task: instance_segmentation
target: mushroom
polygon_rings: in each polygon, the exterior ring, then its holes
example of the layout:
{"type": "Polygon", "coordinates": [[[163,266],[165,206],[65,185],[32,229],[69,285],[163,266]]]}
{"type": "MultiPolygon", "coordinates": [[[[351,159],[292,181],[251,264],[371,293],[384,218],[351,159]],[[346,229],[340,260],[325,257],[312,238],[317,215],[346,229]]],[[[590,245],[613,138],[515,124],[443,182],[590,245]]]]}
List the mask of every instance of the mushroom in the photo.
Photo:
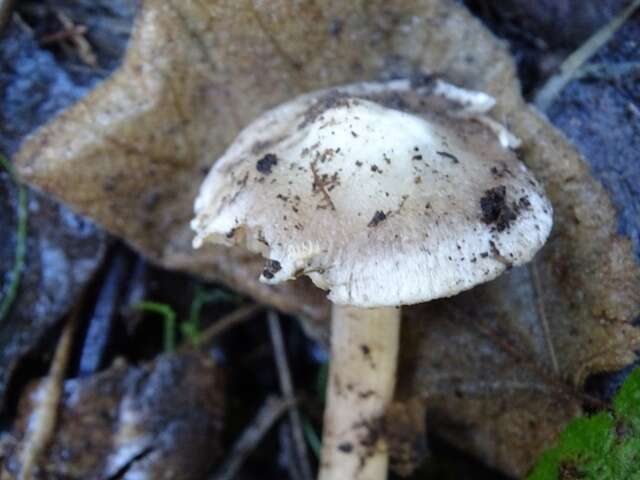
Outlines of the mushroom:
{"type": "Polygon", "coordinates": [[[304,95],[265,113],[243,130],[210,171],[195,202],[194,247],[210,242],[242,246],[267,258],[260,280],[274,284],[306,275],[333,301],[330,374],[324,425],[320,479],[386,479],[388,460],[382,421],[394,390],[400,326],[400,307],[452,295],[494,278],[512,266],[528,262],[547,239],[552,223],[552,209],[540,185],[509,147],[518,140],[501,125],[483,115],[494,103],[487,94],[467,91],[440,81],[414,82],[400,80],[383,83],[360,83],[304,95]]]}

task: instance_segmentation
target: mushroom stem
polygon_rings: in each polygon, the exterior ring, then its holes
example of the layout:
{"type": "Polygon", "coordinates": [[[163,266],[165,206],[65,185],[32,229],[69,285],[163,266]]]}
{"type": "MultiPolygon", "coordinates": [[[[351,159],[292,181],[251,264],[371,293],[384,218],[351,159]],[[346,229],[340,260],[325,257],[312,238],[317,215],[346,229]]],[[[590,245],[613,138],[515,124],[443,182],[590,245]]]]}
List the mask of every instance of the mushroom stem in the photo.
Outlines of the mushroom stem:
{"type": "Polygon", "coordinates": [[[368,309],[334,305],[332,315],[331,350],[331,361],[324,424],[322,451],[319,480],[378,480],[387,478],[388,460],[388,450],[382,430],[385,411],[392,399],[395,385],[400,326],[400,309],[391,307],[368,309]]]}

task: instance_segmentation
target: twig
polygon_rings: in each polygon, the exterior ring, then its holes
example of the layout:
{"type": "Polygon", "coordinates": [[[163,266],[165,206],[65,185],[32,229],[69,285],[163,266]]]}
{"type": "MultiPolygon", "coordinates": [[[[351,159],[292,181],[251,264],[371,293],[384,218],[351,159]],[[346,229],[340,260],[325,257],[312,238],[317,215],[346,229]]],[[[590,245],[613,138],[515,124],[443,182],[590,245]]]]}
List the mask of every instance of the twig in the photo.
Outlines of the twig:
{"type": "Polygon", "coordinates": [[[53,435],[56,424],[59,405],[63,390],[64,377],[71,354],[74,336],[81,307],[79,303],[74,309],[64,328],[55,351],[49,374],[36,393],[37,398],[29,424],[29,428],[25,434],[24,447],[21,453],[21,469],[18,476],[18,480],[29,480],[33,478],[32,471],[35,467],[36,463],[46,448],[53,435]]]}
{"type": "Polygon", "coordinates": [[[296,451],[295,441],[294,441],[290,422],[282,422],[279,426],[278,431],[280,446],[285,464],[287,469],[289,480],[301,480],[303,475],[300,470],[300,463],[298,460],[298,455],[296,451]]]}
{"type": "MultiPolygon", "coordinates": [[[[285,398],[290,401],[294,401],[294,390],[290,370],[288,365],[282,332],[278,316],[276,312],[270,310],[267,314],[268,323],[274,350],[280,385],[281,390],[285,398]]],[[[289,411],[289,419],[291,426],[291,431],[302,477],[304,480],[312,480],[312,472],[305,442],[300,413],[295,404],[289,411]]]]}
{"type": "Polygon", "coordinates": [[[244,431],[235,443],[232,449],[229,457],[214,475],[210,477],[210,480],[233,480],[247,458],[260,442],[266,434],[281,416],[295,403],[287,399],[276,397],[268,397],[266,401],[260,409],[249,426],[244,431]]]}
{"type": "Polygon", "coordinates": [[[80,25],[70,25],[69,27],[62,30],[42,37],[40,41],[41,45],[46,45],[56,43],[73,39],[73,37],[82,35],[86,34],[87,30],[86,26],[80,25]]]}
{"type": "MultiPolygon", "coordinates": [[[[206,348],[218,336],[229,329],[238,325],[252,318],[264,308],[262,305],[256,304],[252,304],[238,309],[225,316],[201,332],[199,336],[198,348],[206,348]]],[[[187,350],[192,348],[192,344],[186,342],[181,345],[180,350],[187,350]]]]}
{"type": "Polygon", "coordinates": [[[41,45],[45,45],[59,43],[64,46],[66,42],[70,44],[75,48],[80,59],[88,66],[94,68],[98,65],[97,57],[86,37],[88,31],[87,27],[83,25],[75,24],[67,15],[60,11],[56,11],[56,15],[63,28],[62,30],[43,36],[40,40],[41,45]]]}
{"type": "Polygon", "coordinates": [[[129,263],[126,254],[121,251],[116,251],[112,256],[98,292],[88,323],[78,363],[78,376],[82,377],[91,375],[98,371],[103,363],[116,316],[121,304],[121,292],[127,276],[129,263]]]}
{"type": "Polygon", "coordinates": [[[594,34],[581,46],[564,60],[559,69],[558,73],[550,78],[537,93],[534,98],[534,102],[537,107],[544,111],[548,108],[557,96],[574,77],[580,68],[604,45],[609,41],[616,32],[634,12],[640,5],[640,0],[633,0],[628,7],[611,20],[608,24],[601,28],[594,34]]]}
{"type": "Polygon", "coordinates": [[[9,311],[17,295],[22,273],[24,269],[25,263],[27,243],[27,225],[28,219],[27,196],[26,188],[17,179],[12,165],[0,154],[0,165],[8,172],[11,179],[16,185],[18,189],[18,200],[16,242],[15,256],[14,265],[10,274],[11,279],[4,296],[0,301],[0,322],[3,320],[9,311]]]}
{"type": "MultiPolygon", "coordinates": [[[[331,208],[334,212],[336,209],[335,204],[334,204],[330,195],[327,190],[327,186],[331,186],[331,182],[329,182],[318,173],[317,168],[317,160],[314,160],[310,165],[311,170],[313,178],[312,189],[314,193],[318,192],[322,193],[324,199],[326,203],[322,208],[331,208]]],[[[317,208],[321,208],[320,206],[317,208]]]]}
{"type": "Polygon", "coordinates": [[[558,375],[560,374],[560,370],[555,351],[552,341],[545,308],[544,301],[542,294],[542,289],[536,262],[533,261],[529,263],[529,267],[533,282],[534,293],[538,317],[543,329],[543,333],[552,365],[554,373],[558,375]]]}
{"type": "Polygon", "coordinates": [[[609,79],[621,77],[628,75],[634,75],[636,76],[640,74],[640,62],[636,61],[629,61],[627,62],[621,62],[613,64],[596,63],[583,66],[583,67],[576,72],[575,78],[580,79],[584,78],[591,79],[609,79]]]}
{"type": "Polygon", "coordinates": [[[11,15],[13,8],[14,0],[0,0],[0,33],[3,31],[11,15]]]}

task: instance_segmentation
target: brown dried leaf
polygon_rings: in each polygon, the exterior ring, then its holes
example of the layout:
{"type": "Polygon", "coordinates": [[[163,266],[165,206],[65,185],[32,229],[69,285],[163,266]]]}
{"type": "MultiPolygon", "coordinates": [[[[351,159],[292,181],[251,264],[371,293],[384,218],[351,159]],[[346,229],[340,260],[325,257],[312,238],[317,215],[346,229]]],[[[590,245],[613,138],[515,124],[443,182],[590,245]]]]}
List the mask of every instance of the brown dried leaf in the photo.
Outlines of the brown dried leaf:
{"type": "Polygon", "coordinates": [[[125,62],[117,73],[81,102],[47,125],[24,145],[16,160],[24,177],[91,216],[159,263],[221,280],[268,303],[305,317],[308,329],[318,337],[326,334],[327,305],[322,294],[303,280],[274,288],[256,282],[263,262],[247,253],[215,247],[194,254],[188,224],[195,192],[208,168],[242,127],[266,109],[306,91],[349,82],[412,75],[415,71],[435,72],[460,85],[493,93],[499,101],[494,115],[524,139],[523,159],[545,183],[555,208],[556,224],[551,240],[537,260],[535,269],[518,269],[496,281],[451,299],[407,309],[399,395],[429,397],[431,425],[435,431],[507,472],[518,475],[526,471],[545,444],[551,441],[569,418],[578,413],[585,398],[577,389],[588,374],[621,367],[633,360],[640,336],[630,323],[640,309],[637,287],[640,275],[628,242],[615,236],[615,213],[601,186],[593,180],[581,159],[557,131],[522,101],[511,58],[503,47],[458,4],[444,0],[415,0],[352,2],[327,0],[321,7],[284,0],[270,2],[194,0],[186,1],[147,0],[139,17],[125,62]]]}
{"type": "MultiPolygon", "coordinates": [[[[38,462],[39,478],[122,478],[126,471],[126,478],[181,479],[202,479],[210,471],[220,448],[219,442],[222,429],[223,401],[222,374],[210,359],[194,354],[162,356],[152,364],[140,367],[119,364],[95,376],[67,381],[54,437],[44,456],[38,462]]],[[[20,467],[19,459],[25,431],[32,419],[33,402],[38,400],[37,389],[29,391],[21,400],[19,418],[2,450],[3,466],[0,477],[10,479],[17,478],[20,467]]]]}

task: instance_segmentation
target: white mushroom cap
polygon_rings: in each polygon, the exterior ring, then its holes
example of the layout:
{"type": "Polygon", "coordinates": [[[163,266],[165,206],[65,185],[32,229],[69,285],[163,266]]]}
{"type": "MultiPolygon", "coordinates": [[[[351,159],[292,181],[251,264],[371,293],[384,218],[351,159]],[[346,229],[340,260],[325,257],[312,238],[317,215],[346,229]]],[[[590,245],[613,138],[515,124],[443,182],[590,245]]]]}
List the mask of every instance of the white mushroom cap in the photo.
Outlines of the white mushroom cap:
{"type": "Polygon", "coordinates": [[[529,261],[546,240],[552,226],[552,209],[539,184],[511,150],[502,147],[491,129],[477,121],[448,117],[446,104],[431,91],[411,89],[408,82],[361,84],[305,95],[265,113],[245,129],[214,166],[204,182],[195,204],[195,248],[206,242],[241,245],[268,258],[261,280],[275,284],[306,273],[318,287],[331,291],[328,296],[334,303],[365,307],[392,306],[417,303],[454,294],[494,278],[507,268],[529,261]]]}

